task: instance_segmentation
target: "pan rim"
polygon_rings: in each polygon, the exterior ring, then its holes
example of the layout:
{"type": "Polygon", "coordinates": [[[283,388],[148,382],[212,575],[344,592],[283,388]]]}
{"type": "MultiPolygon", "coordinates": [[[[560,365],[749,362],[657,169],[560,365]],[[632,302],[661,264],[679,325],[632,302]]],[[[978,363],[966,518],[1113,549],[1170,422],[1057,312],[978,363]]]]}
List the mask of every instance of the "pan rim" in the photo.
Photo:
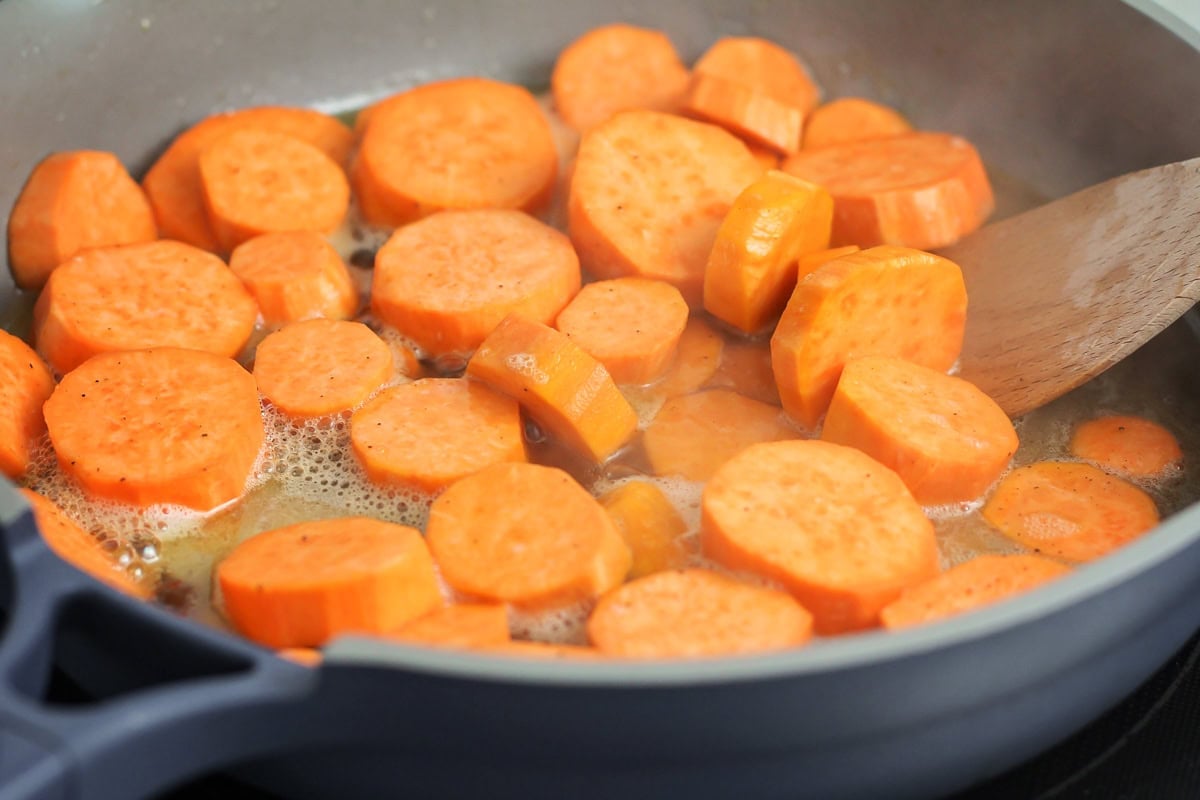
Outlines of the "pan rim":
{"type": "Polygon", "coordinates": [[[1079,567],[1069,575],[1007,601],[929,625],[893,632],[876,629],[830,639],[818,639],[803,647],[772,653],[704,659],[648,661],[588,660],[541,660],[420,647],[361,636],[339,637],[323,649],[325,664],[385,666],[479,681],[626,688],[725,684],[826,674],[908,659],[995,636],[1081,604],[1162,564],[1200,541],[1200,502],[1174,514],[1144,536],[1103,559],[1079,567]]]}

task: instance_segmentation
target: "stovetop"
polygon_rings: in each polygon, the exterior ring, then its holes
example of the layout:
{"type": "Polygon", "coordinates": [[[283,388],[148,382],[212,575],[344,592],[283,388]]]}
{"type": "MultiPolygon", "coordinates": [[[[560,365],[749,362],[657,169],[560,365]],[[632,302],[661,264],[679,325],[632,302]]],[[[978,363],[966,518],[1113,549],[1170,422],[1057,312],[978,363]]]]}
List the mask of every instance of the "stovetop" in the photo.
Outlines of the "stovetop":
{"type": "MultiPolygon", "coordinates": [[[[1080,798],[1102,800],[1194,800],[1200,797],[1200,658],[1199,633],[1162,668],[1118,706],[1060,745],[1007,773],[944,800],[1073,800],[1080,798]]],[[[246,786],[224,776],[209,776],[162,796],[159,800],[283,800],[246,786]]]]}
{"type": "Polygon", "coordinates": [[[1200,634],[1196,635],[1162,668],[1119,705],[1063,743],[1023,765],[972,790],[955,795],[947,800],[1070,800],[1093,797],[1099,800],[1193,800],[1200,797],[1200,667],[1200,634]]]}

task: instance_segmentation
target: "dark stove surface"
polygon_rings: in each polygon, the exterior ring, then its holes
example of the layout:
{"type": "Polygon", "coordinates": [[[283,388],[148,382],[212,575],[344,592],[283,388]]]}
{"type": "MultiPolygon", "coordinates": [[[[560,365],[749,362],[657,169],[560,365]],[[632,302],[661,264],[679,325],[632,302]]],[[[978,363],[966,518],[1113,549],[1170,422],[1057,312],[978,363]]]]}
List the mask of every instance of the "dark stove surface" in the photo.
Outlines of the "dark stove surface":
{"type": "Polygon", "coordinates": [[[974,789],[955,795],[947,800],[1073,800],[1080,797],[1101,800],[1194,800],[1200,797],[1200,659],[1200,633],[1155,674],[1123,702],[1065,742],[1021,766],[974,789]]]}
{"type": "MultiPolygon", "coordinates": [[[[1196,800],[1200,795],[1200,656],[1200,633],[1124,702],[1057,747],[1003,775],[945,800],[1074,800],[1078,798],[1101,800],[1196,800]]],[[[284,800],[220,776],[212,775],[163,796],[158,800],[284,800]]]]}

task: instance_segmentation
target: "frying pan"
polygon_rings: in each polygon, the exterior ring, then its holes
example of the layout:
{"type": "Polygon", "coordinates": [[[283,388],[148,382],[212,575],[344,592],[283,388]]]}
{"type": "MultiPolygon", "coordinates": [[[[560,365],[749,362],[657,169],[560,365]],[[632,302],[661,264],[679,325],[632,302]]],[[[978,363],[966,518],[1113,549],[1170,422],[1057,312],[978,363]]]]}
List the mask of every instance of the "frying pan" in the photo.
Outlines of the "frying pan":
{"type": "MultiPolygon", "coordinates": [[[[795,652],[690,663],[545,663],[470,656],[348,639],[335,643],[317,671],[288,663],[249,643],[113,593],[54,558],[41,543],[24,502],[6,484],[0,487],[0,604],[9,619],[0,648],[0,798],[133,798],[147,796],[197,773],[225,767],[289,797],[469,796],[530,797],[923,797],[949,792],[1007,768],[1066,736],[1136,687],[1200,625],[1200,504],[1180,510],[1153,532],[1117,553],[1035,593],[944,624],[894,635],[872,633],[819,642],[795,652]],[[51,662],[99,699],[64,707],[43,700],[51,662]]],[[[828,93],[868,95],[897,105],[921,127],[959,132],[979,145],[1010,211],[1128,171],[1200,153],[1200,57],[1176,19],[1155,12],[1178,36],[1128,5],[1090,0],[923,0],[919,2],[507,2],[359,2],[7,0],[0,7],[0,209],[8,210],[30,166],[52,149],[110,148],[138,172],[183,125],[215,110],[266,102],[345,108],[414,82],[472,72],[543,86],[556,51],[587,28],[617,19],[666,29],[689,60],[720,34],[760,33],[804,54],[828,93]]],[[[1179,423],[1200,431],[1200,325],[1195,310],[1123,365],[1125,382],[1175,400],[1179,423]]],[[[5,327],[20,328],[28,302],[0,269],[0,311],[5,327]]]]}

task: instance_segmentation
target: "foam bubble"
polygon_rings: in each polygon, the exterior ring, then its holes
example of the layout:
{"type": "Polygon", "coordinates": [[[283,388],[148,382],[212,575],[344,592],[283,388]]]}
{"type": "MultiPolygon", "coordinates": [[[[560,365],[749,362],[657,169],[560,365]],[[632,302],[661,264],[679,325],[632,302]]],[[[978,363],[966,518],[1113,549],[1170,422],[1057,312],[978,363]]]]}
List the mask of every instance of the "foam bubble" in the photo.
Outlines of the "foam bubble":
{"type": "Polygon", "coordinates": [[[1120,477],[1133,483],[1149,493],[1167,496],[1176,488],[1175,484],[1181,481],[1185,474],[1182,461],[1167,465],[1160,473],[1148,476],[1138,476],[1116,473],[1120,477]]]}
{"type": "Polygon", "coordinates": [[[48,437],[44,436],[33,452],[26,480],[27,487],[48,498],[81,527],[97,538],[103,548],[136,579],[157,574],[160,568],[163,537],[193,534],[202,528],[206,515],[193,510],[175,506],[159,505],[143,509],[129,504],[90,497],[74,479],[61,469],[48,437]]]}
{"type": "Polygon", "coordinates": [[[208,597],[207,578],[215,561],[239,541],[260,532],[306,520],[342,516],[367,516],[424,529],[432,497],[424,493],[399,487],[381,487],[370,482],[352,454],[349,438],[349,413],[300,421],[292,420],[264,402],[263,413],[266,440],[249,478],[243,497],[205,513],[165,503],[142,508],[130,504],[94,498],[60,468],[47,436],[36,449],[27,478],[28,487],[47,497],[98,540],[134,577],[159,573],[162,561],[169,561],[172,574],[181,574],[199,599],[208,597]]]}
{"type": "Polygon", "coordinates": [[[586,620],[594,605],[593,601],[586,601],[548,610],[532,611],[510,608],[509,615],[510,632],[514,638],[557,644],[572,645],[586,645],[586,620]]]}
{"type": "Polygon", "coordinates": [[[349,414],[295,421],[268,405],[263,409],[267,432],[266,457],[263,465],[264,475],[276,484],[281,495],[328,507],[345,516],[368,516],[423,529],[432,499],[430,495],[402,487],[379,486],[370,482],[351,450],[349,414]]]}
{"type": "Polygon", "coordinates": [[[928,518],[933,521],[963,517],[973,514],[983,506],[984,501],[982,496],[970,501],[957,502],[923,507],[923,511],[928,518]]]}
{"type": "MultiPolygon", "coordinates": [[[[539,367],[537,357],[530,353],[512,353],[505,358],[505,364],[509,369],[539,385],[549,383],[549,375],[539,367]]],[[[586,398],[590,401],[591,395],[586,398]]],[[[572,402],[579,403],[578,399],[572,402]]]]}

